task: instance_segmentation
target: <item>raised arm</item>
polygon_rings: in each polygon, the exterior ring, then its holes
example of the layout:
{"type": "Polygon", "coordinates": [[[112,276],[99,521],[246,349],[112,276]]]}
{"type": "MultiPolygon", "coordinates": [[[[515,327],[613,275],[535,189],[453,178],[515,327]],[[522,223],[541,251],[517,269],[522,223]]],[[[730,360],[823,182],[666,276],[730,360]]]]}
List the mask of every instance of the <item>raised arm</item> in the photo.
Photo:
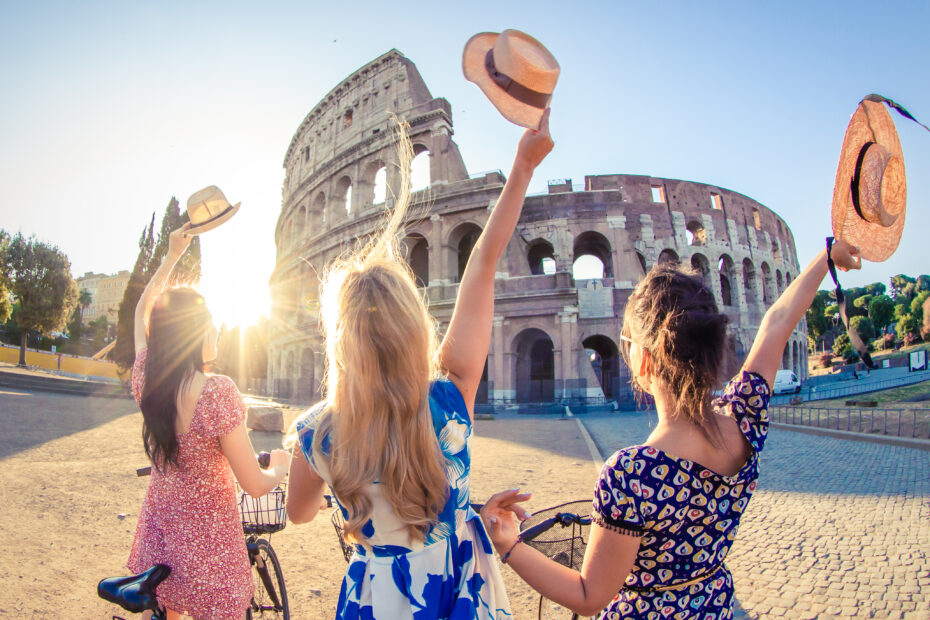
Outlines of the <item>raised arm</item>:
{"type": "Polygon", "coordinates": [[[134,341],[136,353],[146,346],[147,336],[147,325],[153,302],[158,295],[163,291],[176,264],[188,247],[192,238],[184,233],[190,228],[189,222],[171,233],[169,237],[169,245],[166,255],[161,264],[146,286],[137,304],[134,317],[134,341]]]}
{"type": "Polygon", "coordinates": [[[527,130],[520,140],[512,169],[500,197],[470,255],[460,284],[451,322],[440,348],[440,365],[461,392],[471,413],[490,345],[494,307],[494,277],[496,266],[512,235],[521,212],[526,191],[534,170],[554,146],[548,127],[549,109],[543,115],[539,131],[527,130]]]}
{"type": "MultiPolygon", "coordinates": [[[[743,370],[758,373],[772,386],[786,344],[791,334],[811,304],[828,270],[826,249],[823,249],[815,258],[789,286],[767,311],[760,325],[757,335],[743,366],[743,370]]],[[[861,262],[856,248],[844,241],[837,241],[832,247],[831,256],[837,267],[843,271],[861,268],[861,262]]]]}

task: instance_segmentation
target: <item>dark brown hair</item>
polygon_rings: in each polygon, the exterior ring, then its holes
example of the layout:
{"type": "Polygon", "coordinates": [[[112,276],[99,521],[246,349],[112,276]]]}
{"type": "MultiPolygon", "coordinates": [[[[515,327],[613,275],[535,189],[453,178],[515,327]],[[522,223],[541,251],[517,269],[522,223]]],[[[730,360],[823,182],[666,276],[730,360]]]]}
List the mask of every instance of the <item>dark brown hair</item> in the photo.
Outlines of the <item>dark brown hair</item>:
{"type": "MultiPolygon", "coordinates": [[[[713,294],[704,283],[700,275],[672,263],[661,263],[654,266],[635,288],[626,306],[623,321],[623,333],[648,352],[653,359],[653,373],[668,386],[669,393],[676,399],[673,415],[683,415],[699,426],[707,438],[714,442],[719,435],[711,413],[711,395],[719,386],[726,355],[727,316],[719,312],[713,294]]],[[[625,362],[630,366],[629,346],[621,346],[625,362]]],[[[635,381],[635,369],[631,368],[634,388],[639,389],[635,381]]]]}
{"type": "Polygon", "coordinates": [[[149,319],[144,383],[140,407],[144,418],[143,439],[146,453],[154,466],[163,472],[169,464],[177,465],[178,443],[175,428],[177,416],[177,400],[179,393],[189,385],[196,372],[204,370],[203,343],[213,320],[201,295],[192,289],[178,288],[165,291],[155,300],[149,319]]]}

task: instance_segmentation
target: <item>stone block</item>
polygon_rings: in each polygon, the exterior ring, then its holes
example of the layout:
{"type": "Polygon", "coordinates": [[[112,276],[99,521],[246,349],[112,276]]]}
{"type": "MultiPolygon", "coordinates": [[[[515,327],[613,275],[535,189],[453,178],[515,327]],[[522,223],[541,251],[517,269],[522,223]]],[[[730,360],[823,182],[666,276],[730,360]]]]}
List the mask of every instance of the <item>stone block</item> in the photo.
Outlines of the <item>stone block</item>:
{"type": "Polygon", "coordinates": [[[258,431],[275,432],[284,432],[284,425],[283,414],[281,410],[275,407],[259,406],[248,407],[246,424],[247,428],[258,431]]]}

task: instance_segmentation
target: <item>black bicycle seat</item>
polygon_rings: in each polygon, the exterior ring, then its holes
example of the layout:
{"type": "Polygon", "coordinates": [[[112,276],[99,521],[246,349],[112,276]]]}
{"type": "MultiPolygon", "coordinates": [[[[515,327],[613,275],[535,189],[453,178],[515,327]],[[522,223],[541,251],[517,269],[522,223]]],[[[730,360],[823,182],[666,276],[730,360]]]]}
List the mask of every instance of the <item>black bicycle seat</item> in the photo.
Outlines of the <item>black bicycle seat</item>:
{"type": "Polygon", "coordinates": [[[156,600],[155,591],[158,585],[169,576],[171,571],[170,567],[164,564],[157,564],[146,571],[137,575],[126,577],[114,577],[101,580],[98,585],[98,595],[105,600],[119,605],[128,611],[135,613],[140,613],[147,610],[156,610],[156,600]]]}

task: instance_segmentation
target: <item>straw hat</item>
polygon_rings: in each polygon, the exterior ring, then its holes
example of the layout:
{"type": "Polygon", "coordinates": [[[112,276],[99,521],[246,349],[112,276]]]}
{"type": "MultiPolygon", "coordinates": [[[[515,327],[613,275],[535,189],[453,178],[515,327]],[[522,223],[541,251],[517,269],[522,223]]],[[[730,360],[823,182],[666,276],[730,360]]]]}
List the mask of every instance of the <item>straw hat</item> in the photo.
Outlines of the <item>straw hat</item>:
{"type": "Polygon", "coordinates": [[[470,38],[463,51],[462,67],[466,79],[477,84],[504,117],[515,124],[532,129],[538,129],[542,114],[548,106],[560,72],[559,64],[551,53],[536,39],[520,31],[506,30],[501,33],[479,33],[470,38]]]}
{"type": "Polygon", "coordinates": [[[835,183],[831,217],[834,236],[859,247],[862,258],[880,263],[890,257],[898,246],[904,225],[906,208],[906,182],[902,149],[891,116],[879,97],[869,96],[862,100],[851,119],[844,137],[835,183]]]}
{"type": "Polygon", "coordinates": [[[231,206],[222,191],[217,187],[211,185],[195,193],[188,199],[187,208],[187,213],[192,227],[185,233],[189,235],[197,235],[215,228],[230,219],[239,209],[241,202],[231,206]]]}

